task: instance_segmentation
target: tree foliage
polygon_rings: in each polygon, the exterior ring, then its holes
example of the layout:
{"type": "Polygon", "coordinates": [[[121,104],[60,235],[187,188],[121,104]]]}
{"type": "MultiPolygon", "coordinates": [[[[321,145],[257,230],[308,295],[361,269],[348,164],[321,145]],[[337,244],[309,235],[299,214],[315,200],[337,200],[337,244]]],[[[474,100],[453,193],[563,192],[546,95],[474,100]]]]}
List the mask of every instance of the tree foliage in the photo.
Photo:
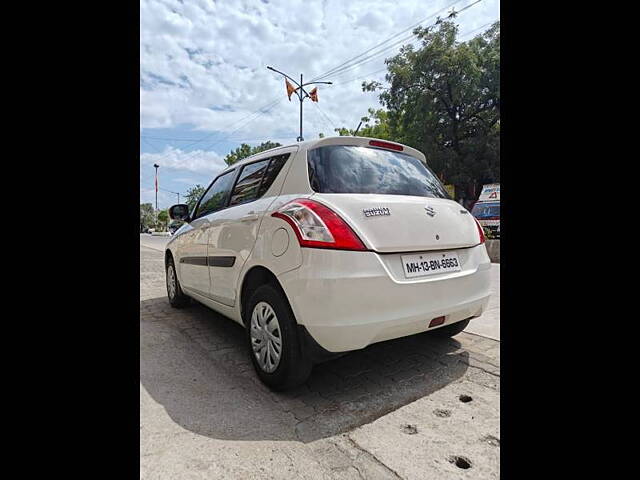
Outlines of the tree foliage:
{"type": "Polygon", "coordinates": [[[227,165],[231,165],[243,159],[266,150],[281,146],[281,144],[276,142],[266,141],[257,146],[253,147],[249,145],[244,143],[239,147],[229,153],[224,159],[224,160],[227,165]]]}
{"type": "Polygon", "coordinates": [[[166,230],[169,220],[168,210],[160,210],[157,215],[158,221],[157,228],[163,231],[166,230]]]}
{"type": "Polygon", "coordinates": [[[185,196],[185,202],[189,207],[190,213],[194,209],[196,204],[204,192],[205,188],[199,184],[198,184],[188,190],[185,196]]]}
{"type": "Polygon", "coordinates": [[[154,209],[152,203],[141,203],[140,206],[140,221],[141,229],[152,227],[155,221],[154,209]]]}
{"type": "MultiPolygon", "coordinates": [[[[421,40],[421,47],[416,49],[411,45],[403,46],[398,55],[386,60],[388,71],[386,78],[390,85],[387,90],[378,82],[363,82],[363,91],[381,91],[379,98],[386,110],[370,110],[366,125],[357,134],[393,140],[412,146],[423,152],[431,168],[447,183],[452,183],[467,197],[476,196],[482,183],[499,182],[500,146],[500,25],[497,21],[490,29],[466,42],[456,41],[457,27],[452,21],[444,21],[437,27],[416,28],[413,33],[421,40]]],[[[346,129],[336,129],[340,135],[354,133],[346,129]]]]}
{"type": "MultiPolygon", "coordinates": [[[[384,109],[377,109],[369,108],[368,111],[369,115],[360,118],[363,124],[357,132],[357,136],[367,137],[371,137],[383,139],[390,139],[391,133],[389,129],[388,114],[384,109]]],[[[356,129],[349,129],[342,127],[334,130],[341,136],[352,136],[356,133],[356,129]]]]}

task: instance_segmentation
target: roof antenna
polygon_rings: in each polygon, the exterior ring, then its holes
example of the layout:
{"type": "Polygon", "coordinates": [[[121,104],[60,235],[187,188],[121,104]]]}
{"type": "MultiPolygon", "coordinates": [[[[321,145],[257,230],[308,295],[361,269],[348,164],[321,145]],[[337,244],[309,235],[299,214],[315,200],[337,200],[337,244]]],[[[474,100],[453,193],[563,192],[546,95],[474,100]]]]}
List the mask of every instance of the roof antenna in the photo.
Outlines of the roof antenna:
{"type": "Polygon", "coordinates": [[[359,130],[362,123],[362,122],[361,120],[357,128],[353,134],[353,136],[356,136],[359,130]]]}

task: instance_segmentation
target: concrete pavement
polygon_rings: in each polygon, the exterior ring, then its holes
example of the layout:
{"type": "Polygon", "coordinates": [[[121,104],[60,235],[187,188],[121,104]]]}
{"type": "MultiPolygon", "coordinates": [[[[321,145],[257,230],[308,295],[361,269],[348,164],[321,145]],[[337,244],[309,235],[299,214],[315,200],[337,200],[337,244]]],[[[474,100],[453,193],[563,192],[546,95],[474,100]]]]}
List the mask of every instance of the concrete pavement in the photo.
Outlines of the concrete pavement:
{"type": "Polygon", "coordinates": [[[315,367],[309,382],[294,391],[275,394],[262,385],[254,374],[246,349],[244,331],[239,325],[196,303],[182,310],[172,309],[167,301],[164,281],[162,245],[147,248],[141,235],[140,294],[140,424],[141,478],[209,478],[418,479],[478,479],[499,478],[499,400],[500,350],[498,341],[465,332],[449,340],[437,340],[426,334],[380,343],[315,367]]]}
{"type": "Polygon", "coordinates": [[[481,317],[473,319],[464,331],[487,337],[500,341],[500,264],[496,263],[492,263],[491,274],[491,295],[487,309],[481,317]]]}
{"type": "Polygon", "coordinates": [[[150,248],[164,252],[167,243],[171,240],[172,236],[154,236],[150,234],[140,234],[140,244],[146,247],[150,248]]]}

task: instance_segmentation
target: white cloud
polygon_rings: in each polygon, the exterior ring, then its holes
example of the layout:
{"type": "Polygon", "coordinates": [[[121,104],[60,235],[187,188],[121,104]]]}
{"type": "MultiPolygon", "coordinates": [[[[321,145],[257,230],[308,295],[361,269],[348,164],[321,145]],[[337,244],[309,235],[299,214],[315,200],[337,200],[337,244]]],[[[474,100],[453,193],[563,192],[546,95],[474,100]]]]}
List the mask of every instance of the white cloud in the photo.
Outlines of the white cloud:
{"type": "MultiPolygon", "coordinates": [[[[276,98],[283,100],[271,110],[240,129],[232,138],[272,138],[286,134],[294,143],[298,128],[298,102],[287,102],[283,78],[265,69],[268,64],[297,77],[303,72],[307,81],[316,75],[338,65],[449,4],[454,0],[363,0],[347,2],[340,0],[314,1],[296,0],[267,2],[232,0],[217,3],[210,0],[142,0],[140,4],[141,33],[140,46],[140,121],[143,128],[168,128],[187,124],[198,130],[231,132],[237,128],[239,120],[276,98]]],[[[314,138],[320,132],[333,136],[334,125],[355,128],[369,107],[380,108],[377,94],[361,92],[359,80],[344,84],[339,83],[385,68],[384,56],[334,78],[335,86],[319,86],[320,107],[331,120],[326,119],[311,102],[304,101],[304,138],[314,138]]],[[[462,33],[499,17],[498,0],[484,0],[459,16],[462,33]]],[[[220,160],[215,154],[191,156],[177,151],[169,152],[176,167],[196,171],[212,171],[220,160]]],[[[455,5],[458,10],[473,0],[464,0],[455,5]]],[[[384,71],[366,79],[383,79],[384,71]]],[[[399,46],[387,52],[389,57],[398,50],[399,46]]]]}
{"type": "Polygon", "coordinates": [[[140,161],[142,166],[153,166],[154,163],[161,163],[163,171],[166,169],[195,172],[202,174],[209,174],[213,176],[225,168],[227,168],[222,156],[213,151],[196,150],[187,152],[172,147],[168,147],[160,153],[144,153],[140,155],[140,161]]]}

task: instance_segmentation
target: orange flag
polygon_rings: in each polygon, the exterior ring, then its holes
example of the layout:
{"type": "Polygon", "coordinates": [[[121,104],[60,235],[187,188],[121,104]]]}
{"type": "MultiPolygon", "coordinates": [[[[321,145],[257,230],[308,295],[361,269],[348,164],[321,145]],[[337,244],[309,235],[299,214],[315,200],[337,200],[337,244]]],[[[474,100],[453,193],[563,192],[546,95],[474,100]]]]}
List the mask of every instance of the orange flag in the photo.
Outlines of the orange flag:
{"type": "Polygon", "coordinates": [[[318,102],[318,100],[317,87],[313,87],[315,88],[310,91],[309,95],[312,101],[317,102],[318,102]]]}
{"type": "Polygon", "coordinates": [[[285,78],[287,92],[289,100],[290,102],[291,100],[291,95],[295,92],[296,88],[285,78]]]}

